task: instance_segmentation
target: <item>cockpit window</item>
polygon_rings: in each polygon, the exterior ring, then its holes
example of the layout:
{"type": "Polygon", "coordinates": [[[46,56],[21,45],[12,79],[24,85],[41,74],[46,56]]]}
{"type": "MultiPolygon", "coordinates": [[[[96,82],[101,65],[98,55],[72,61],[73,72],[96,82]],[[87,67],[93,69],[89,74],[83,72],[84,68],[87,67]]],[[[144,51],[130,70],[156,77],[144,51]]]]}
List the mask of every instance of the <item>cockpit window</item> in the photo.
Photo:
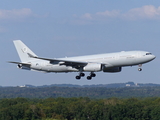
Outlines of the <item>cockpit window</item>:
{"type": "Polygon", "coordinates": [[[146,55],[152,55],[152,53],[146,53],[146,55]]]}

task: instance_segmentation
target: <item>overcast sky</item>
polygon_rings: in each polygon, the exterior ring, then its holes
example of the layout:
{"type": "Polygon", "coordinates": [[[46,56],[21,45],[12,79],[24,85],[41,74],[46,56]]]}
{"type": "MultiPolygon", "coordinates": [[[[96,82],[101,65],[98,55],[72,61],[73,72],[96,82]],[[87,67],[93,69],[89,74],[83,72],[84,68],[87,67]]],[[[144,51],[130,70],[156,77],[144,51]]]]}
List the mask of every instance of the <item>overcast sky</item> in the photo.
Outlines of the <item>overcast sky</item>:
{"type": "Polygon", "coordinates": [[[159,56],[160,44],[160,0],[91,0],[26,0],[1,0],[0,9],[0,43],[1,41],[0,54],[1,58],[0,67],[1,76],[0,83],[1,86],[14,86],[28,84],[39,86],[39,85],[62,84],[79,84],[77,85],[120,83],[131,81],[138,83],[155,83],[160,84],[160,60],[159,56]],[[17,39],[21,40],[33,51],[39,56],[44,57],[54,58],[76,56],[93,54],[135,50],[139,50],[148,51],[154,54],[157,58],[151,62],[143,65],[143,72],[138,72],[138,66],[130,67],[124,67],[120,73],[105,73],[101,72],[97,73],[97,76],[90,81],[86,80],[86,77],[76,81],[75,76],[79,73],[58,73],[60,74],[52,73],[45,73],[29,71],[17,69],[16,65],[7,63],[7,61],[20,61],[12,41],[17,39]]]}

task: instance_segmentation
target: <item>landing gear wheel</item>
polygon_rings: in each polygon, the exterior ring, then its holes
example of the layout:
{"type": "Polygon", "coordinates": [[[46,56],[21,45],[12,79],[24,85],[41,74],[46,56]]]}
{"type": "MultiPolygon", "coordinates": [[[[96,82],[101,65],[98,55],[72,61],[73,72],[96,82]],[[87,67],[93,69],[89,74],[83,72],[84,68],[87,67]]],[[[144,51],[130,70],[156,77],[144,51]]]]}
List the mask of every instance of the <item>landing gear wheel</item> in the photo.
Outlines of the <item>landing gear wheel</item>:
{"type": "Polygon", "coordinates": [[[95,77],[96,75],[97,74],[93,73],[92,72],[91,77],[95,77]]]}
{"type": "Polygon", "coordinates": [[[87,79],[90,80],[93,78],[91,76],[87,76],[87,79]]]}
{"type": "Polygon", "coordinates": [[[142,68],[138,68],[138,71],[142,71],[142,68]]]}
{"type": "Polygon", "coordinates": [[[80,76],[76,76],[76,78],[78,81],[81,77],[80,76]]]}
{"type": "Polygon", "coordinates": [[[82,77],[84,77],[86,75],[83,73],[78,74],[82,77]]]}

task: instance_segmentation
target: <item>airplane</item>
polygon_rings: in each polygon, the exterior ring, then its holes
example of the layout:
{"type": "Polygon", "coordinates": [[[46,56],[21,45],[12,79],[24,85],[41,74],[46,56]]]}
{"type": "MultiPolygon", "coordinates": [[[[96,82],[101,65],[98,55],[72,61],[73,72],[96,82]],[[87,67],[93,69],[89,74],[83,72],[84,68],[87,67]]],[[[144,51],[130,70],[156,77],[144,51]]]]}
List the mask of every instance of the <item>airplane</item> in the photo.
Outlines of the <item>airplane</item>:
{"type": "Polygon", "coordinates": [[[122,67],[129,66],[133,66],[137,65],[139,66],[138,70],[142,72],[142,67],[141,69],[142,64],[149,62],[156,58],[156,56],[152,55],[152,53],[144,51],[124,51],[113,53],[100,54],[83,56],[74,57],[60,58],[49,58],[39,57],[33,52],[20,40],[16,40],[14,41],[13,41],[21,61],[22,62],[15,62],[11,61],[8,63],[12,63],[17,64],[17,67],[21,69],[28,70],[40,71],[48,73],[53,72],[57,73],[64,72],[68,73],[69,72],[79,72],[79,73],[75,78],[78,80],[85,76],[85,72],[90,72],[89,76],[87,76],[87,79],[90,80],[94,77],[96,76],[95,72],[100,72],[100,71],[113,73],[122,71],[122,67]]]}

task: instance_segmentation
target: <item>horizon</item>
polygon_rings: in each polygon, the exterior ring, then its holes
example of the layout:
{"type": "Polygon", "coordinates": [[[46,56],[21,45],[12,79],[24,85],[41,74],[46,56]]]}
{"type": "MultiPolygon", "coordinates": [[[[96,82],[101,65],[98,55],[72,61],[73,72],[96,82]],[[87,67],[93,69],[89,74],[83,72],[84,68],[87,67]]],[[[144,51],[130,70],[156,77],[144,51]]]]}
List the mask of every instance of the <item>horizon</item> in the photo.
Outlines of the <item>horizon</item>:
{"type": "Polygon", "coordinates": [[[150,83],[136,83],[132,81],[128,81],[128,82],[119,83],[115,83],[103,84],[93,84],[87,85],[89,84],[84,85],[72,84],[71,83],[69,84],[63,83],[65,84],[56,84],[44,85],[46,84],[38,86],[30,84],[18,85],[20,86],[16,85],[18,86],[0,86],[1,87],[20,87],[31,86],[38,87],[46,86],[50,86],[54,85],[52,86],[56,85],[54,86],[58,85],[56,86],[63,85],[67,85],[80,86],[92,86],[105,85],[118,84],[123,84],[134,83],[134,85],[141,84],[145,84],[143,85],[149,84],[160,85],[160,84],[150,83]]]}

